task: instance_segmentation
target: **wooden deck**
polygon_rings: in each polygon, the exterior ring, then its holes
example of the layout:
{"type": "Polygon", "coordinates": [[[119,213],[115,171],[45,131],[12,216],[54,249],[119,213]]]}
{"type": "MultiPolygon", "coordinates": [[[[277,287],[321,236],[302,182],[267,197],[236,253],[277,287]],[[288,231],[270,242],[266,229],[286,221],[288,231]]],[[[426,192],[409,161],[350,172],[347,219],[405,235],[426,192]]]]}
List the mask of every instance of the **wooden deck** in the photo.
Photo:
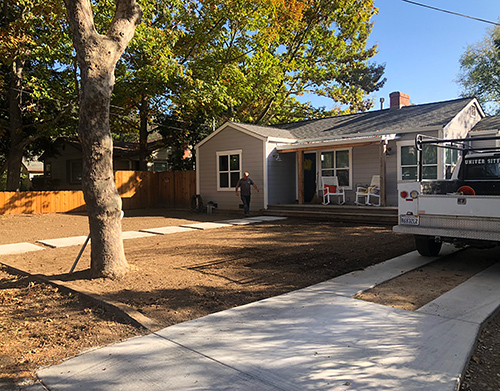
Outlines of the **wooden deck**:
{"type": "Polygon", "coordinates": [[[392,226],[398,223],[398,207],[383,207],[367,206],[345,205],[299,204],[281,204],[279,205],[269,205],[267,210],[263,212],[265,215],[309,218],[321,220],[346,222],[351,223],[372,224],[388,226],[392,226]]]}

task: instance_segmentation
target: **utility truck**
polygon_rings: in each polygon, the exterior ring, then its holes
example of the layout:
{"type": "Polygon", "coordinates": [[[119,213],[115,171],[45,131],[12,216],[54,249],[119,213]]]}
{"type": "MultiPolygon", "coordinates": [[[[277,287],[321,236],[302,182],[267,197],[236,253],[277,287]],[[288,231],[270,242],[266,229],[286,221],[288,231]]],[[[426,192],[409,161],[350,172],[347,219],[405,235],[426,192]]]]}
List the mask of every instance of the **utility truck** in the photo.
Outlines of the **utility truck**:
{"type": "Polygon", "coordinates": [[[482,248],[492,247],[500,244],[500,140],[500,136],[465,138],[467,139],[439,139],[417,134],[415,141],[418,158],[417,181],[406,181],[398,184],[398,201],[399,223],[393,227],[393,232],[414,234],[417,251],[424,256],[438,256],[443,242],[449,242],[460,248],[467,245],[482,248]],[[443,180],[423,180],[423,149],[430,145],[452,151],[459,157],[449,179],[443,180]],[[482,148],[473,146],[482,143],[482,148]],[[485,140],[489,145],[484,148],[485,140]]]}

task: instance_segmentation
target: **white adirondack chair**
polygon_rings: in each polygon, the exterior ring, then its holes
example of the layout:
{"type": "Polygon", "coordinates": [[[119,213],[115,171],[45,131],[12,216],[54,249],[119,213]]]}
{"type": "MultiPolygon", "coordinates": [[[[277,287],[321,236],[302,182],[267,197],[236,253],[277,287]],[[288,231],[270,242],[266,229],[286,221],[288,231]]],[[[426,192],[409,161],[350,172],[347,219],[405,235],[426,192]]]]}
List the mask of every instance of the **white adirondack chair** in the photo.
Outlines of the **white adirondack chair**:
{"type": "Polygon", "coordinates": [[[332,196],[336,196],[338,197],[337,201],[339,205],[345,204],[345,195],[344,188],[339,186],[338,179],[336,176],[322,176],[321,179],[323,195],[323,205],[327,205],[331,202],[330,197],[332,196]]]}
{"type": "Polygon", "coordinates": [[[355,205],[369,205],[380,206],[380,175],[373,175],[370,186],[366,187],[358,186],[356,192],[356,198],[355,205]]]}

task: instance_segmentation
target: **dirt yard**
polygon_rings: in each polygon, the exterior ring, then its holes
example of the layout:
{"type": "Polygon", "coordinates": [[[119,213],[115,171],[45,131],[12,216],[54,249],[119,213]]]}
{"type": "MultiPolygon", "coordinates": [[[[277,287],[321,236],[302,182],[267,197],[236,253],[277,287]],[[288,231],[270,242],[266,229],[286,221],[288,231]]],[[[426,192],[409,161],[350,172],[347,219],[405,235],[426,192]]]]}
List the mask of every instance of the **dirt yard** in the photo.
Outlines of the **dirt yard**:
{"type": "MultiPolygon", "coordinates": [[[[128,305],[163,327],[307,286],[386,260],[414,249],[412,238],[392,233],[388,227],[360,226],[327,222],[288,219],[282,221],[155,236],[124,241],[126,254],[131,270],[123,280],[88,280],[90,250],[85,251],[73,275],[67,275],[81,247],[75,246],[0,257],[1,262],[32,273],[66,281],[79,288],[128,305]]],[[[147,332],[129,325],[77,295],[64,293],[53,287],[11,274],[4,268],[0,273],[0,384],[27,383],[33,378],[36,368],[57,363],[82,351],[147,332]]],[[[27,242],[33,243],[37,240],[86,235],[88,231],[86,216],[62,214],[44,215],[0,216],[0,244],[27,242]]],[[[211,215],[161,210],[151,210],[128,213],[122,222],[124,231],[179,225],[195,221],[217,221],[241,216],[218,213],[211,215]]],[[[478,351],[473,358],[465,390],[499,390],[500,370],[491,357],[490,343],[483,337],[480,347],[490,356],[482,357],[478,351]],[[493,381],[480,376],[482,382],[496,388],[473,387],[474,376],[489,365],[493,381]]],[[[496,320],[485,330],[497,342],[500,321],[496,320]]]]}

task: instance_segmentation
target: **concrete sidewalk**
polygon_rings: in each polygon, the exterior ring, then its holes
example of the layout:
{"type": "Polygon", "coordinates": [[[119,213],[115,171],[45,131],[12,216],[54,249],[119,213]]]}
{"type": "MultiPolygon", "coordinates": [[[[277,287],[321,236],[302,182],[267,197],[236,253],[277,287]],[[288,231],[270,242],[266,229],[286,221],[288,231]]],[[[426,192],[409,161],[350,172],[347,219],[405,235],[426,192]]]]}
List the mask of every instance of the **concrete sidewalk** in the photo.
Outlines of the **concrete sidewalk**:
{"type": "Polygon", "coordinates": [[[59,365],[40,370],[37,375],[49,390],[104,390],[108,391],[195,390],[259,391],[274,390],[298,391],[309,390],[404,390],[441,391],[456,390],[458,382],[472,352],[481,323],[500,306],[500,265],[492,266],[416,312],[411,312],[352,299],[353,294],[432,261],[413,252],[362,271],[358,271],[314,286],[169,327],[158,332],[84,354],[59,365]]]}

